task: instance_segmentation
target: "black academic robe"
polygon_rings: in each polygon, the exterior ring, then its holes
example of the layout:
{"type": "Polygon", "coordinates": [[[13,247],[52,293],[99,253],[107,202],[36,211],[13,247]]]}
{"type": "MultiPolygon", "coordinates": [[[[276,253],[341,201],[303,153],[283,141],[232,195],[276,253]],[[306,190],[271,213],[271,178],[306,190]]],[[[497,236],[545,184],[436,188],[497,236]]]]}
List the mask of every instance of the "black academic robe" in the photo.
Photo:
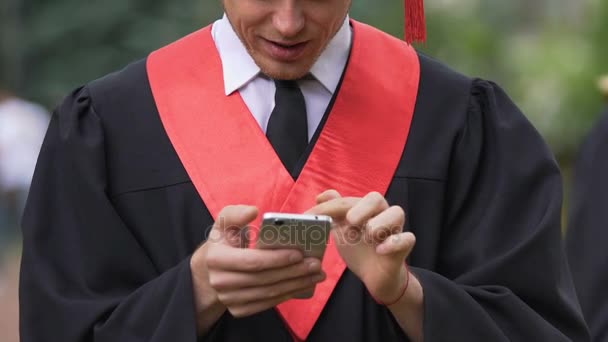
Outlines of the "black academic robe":
{"type": "MultiPolygon", "coordinates": [[[[24,241],[20,291],[22,341],[197,341],[189,258],[212,226],[212,218],[191,182],[163,128],[148,83],[144,60],[74,91],[55,111],[39,160],[23,223],[24,241]]],[[[424,335],[426,341],[588,341],[588,336],[561,246],[560,215],[562,194],[560,174],[553,156],[539,135],[502,90],[493,83],[463,76],[427,57],[421,56],[421,77],[416,109],[406,149],[387,193],[388,202],[404,207],[408,218],[406,228],[417,235],[417,244],[408,262],[424,288],[424,335]]],[[[308,341],[388,341],[407,340],[387,308],[375,302],[355,275],[346,270],[310,335],[308,341]]],[[[274,309],[237,320],[226,313],[203,341],[290,341],[290,335],[274,309]]]]}
{"type": "Polygon", "coordinates": [[[571,200],[568,229],[566,239],[566,246],[571,269],[581,306],[589,327],[593,341],[608,341],[608,251],[606,247],[608,240],[608,107],[600,123],[593,131],[584,144],[576,166],[574,187],[571,200]]]}

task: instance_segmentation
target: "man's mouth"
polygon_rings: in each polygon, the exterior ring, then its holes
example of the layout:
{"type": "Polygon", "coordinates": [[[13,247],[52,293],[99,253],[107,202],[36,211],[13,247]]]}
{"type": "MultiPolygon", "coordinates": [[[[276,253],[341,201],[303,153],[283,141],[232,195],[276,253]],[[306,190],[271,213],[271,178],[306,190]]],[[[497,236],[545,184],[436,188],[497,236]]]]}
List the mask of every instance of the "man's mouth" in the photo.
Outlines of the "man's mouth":
{"type": "Polygon", "coordinates": [[[308,44],[307,40],[304,42],[290,43],[273,41],[262,38],[262,43],[266,52],[273,58],[282,62],[291,62],[295,61],[301,57],[304,53],[308,44]]]}

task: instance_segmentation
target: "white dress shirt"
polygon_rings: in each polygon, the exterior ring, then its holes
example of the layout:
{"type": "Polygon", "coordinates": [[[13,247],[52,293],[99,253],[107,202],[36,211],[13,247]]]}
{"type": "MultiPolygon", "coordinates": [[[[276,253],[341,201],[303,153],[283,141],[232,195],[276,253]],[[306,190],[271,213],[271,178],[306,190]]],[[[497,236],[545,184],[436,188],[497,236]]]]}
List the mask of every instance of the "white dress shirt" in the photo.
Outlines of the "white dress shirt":
{"type": "MultiPolygon", "coordinates": [[[[274,97],[276,88],[272,80],[261,76],[260,69],[249,54],[233,29],[226,15],[212,25],[212,35],[222,61],[225,92],[226,96],[238,91],[252,114],[265,133],[269,118],[275,105],[274,97]]],[[[348,15],[342,26],[319,57],[310,70],[313,78],[298,81],[305,100],[308,124],[308,137],[310,141],[322,118],[337,87],[349,55],[352,35],[348,15]]]]}

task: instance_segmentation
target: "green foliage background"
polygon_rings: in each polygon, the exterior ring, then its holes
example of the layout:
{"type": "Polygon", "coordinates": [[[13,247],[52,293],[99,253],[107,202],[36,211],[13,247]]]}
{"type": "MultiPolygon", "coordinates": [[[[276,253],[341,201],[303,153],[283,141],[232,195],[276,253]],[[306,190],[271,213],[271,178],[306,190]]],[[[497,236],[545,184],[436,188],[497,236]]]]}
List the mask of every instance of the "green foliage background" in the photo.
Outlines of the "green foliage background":
{"type": "MultiPolygon", "coordinates": [[[[484,0],[427,0],[426,5],[430,39],[420,49],[469,75],[494,80],[507,90],[549,142],[567,171],[574,159],[580,142],[599,114],[602,100],[595,83],[602,73],[608,73],[608,0],[512,0],[508,1],[484,0]]],[[[70,89],[143,57],[150,51],[211,22],[222,15],[221,1],[181,0],[168,1],[154,0],[53,0],[2,0],[0,22],[0,62],[1,78],[19,94],[52,108],[70,89]]],[[[403,36],[403,1],[354,0],[351,14],[354,18],[371,24],[399,37],[403,36]]]]}

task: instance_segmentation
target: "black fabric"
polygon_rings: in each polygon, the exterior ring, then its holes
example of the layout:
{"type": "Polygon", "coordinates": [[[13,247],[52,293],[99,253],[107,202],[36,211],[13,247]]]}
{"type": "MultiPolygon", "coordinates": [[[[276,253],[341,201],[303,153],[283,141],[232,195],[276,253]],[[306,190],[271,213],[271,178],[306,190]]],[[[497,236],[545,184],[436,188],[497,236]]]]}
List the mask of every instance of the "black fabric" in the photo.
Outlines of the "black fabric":
{"type": "MultiPolygon", "coordinates": [[[[144,60],[74,91],[55,112],[40,156],[24,218],[24,240],[20,290],[21,341],[196,341],[189,257],[204,239],[214,221],[191,182],[162,127],[148,84],[144,60]]],[[[493,83],[467,78],[421,55],[421,81],[413,122],[406,148],[386,196],[390,203],[404,207],[408,218],[407,228],[416,234],[417,244],[408,262],[425,289],[424,335],[426,341],[589,341],[561,245],[560,224],[561,182],[557,164],[542,139],[502,90],[493,83]]],[[[310,335],[309,341],[388,341],[407,340],[387,308],[376,303],[355,275],[346,270],[310,335]]],[[[225,313],[209,335],[199,339],[210,341],[290,341],[289,335],[275,310],[271,310],[238,320],[225,313]]]]}
{"type": "Polygon", "coordinates": [[[583,145],[576,166],[566,239],[566,247],[575,285],[583,312],[590,329],[593,341],[608,341],[608,251],[606,247],[608,240],[608,108],[606,108],[601,120],[583,145]]]}
{"type": "Polygon", "coordinates": [[[303,155],[308,144],[307,113],[304,97],[296,81],[291,80],[275,80],[276,91],[275,94],[275,106],[270,116],[267,127],[266,135],[271,144],[287,170],[291,173],[295,168],[298,161],[303,155]]]}

